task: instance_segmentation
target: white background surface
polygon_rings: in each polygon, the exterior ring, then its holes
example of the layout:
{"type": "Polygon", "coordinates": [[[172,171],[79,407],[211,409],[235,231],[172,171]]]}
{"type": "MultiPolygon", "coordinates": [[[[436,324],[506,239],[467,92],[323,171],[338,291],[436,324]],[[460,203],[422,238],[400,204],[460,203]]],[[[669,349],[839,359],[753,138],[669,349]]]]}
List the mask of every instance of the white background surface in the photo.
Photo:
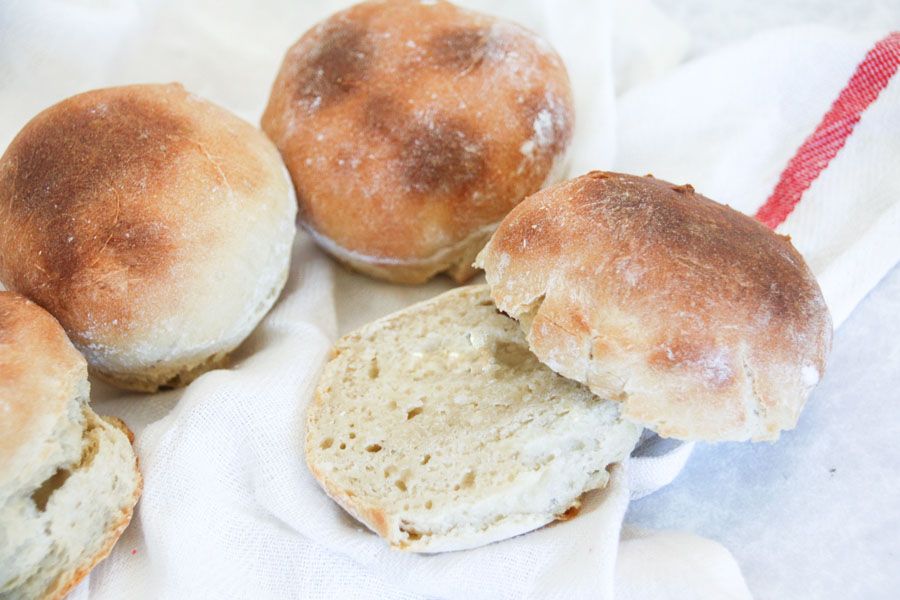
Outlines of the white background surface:
{"type": "MultiPolygon", "coordinates": [[[[795,431],[785,433],[777,444],[737,444],[699,445],[683,474],[668,488],[633,503],[625,520],[631,525],[692,532],[721,542],[736,556],[751,590],[759,598],[894,598],[900,596],[900,405],[900,268],[895,267],[836,333],[829,369],[795,431]]],[[[196,10],[193,3],[159,1],[151,3],[106,2],[95,23],[84,23],[80,33],[67,26],[67,4],[42,2],[43,17],[29,13],[41,32],[40,49],[25,62],[0,61],[0,146],[4,146],[25,121],[50,102],[90,87],[141,80],[181,80],[197,94],[229,98],[228,107],[255,121],[275,72],[261,58],[271,47],[284,48],[300,34],[297,24],[274,17],[265,40],[238,38],[228,28],[248,18],[261,19],[253,4],[226,6],[212,16],[183,21],[201,29],[179,29],[183,22],[167,22],[166,4],[179,5],[181,12],[196,10]],[[165,44],[130,43],[130,30],[153,28],[175,41],[165,44]],[[205,39],[202,47],[190,42],[200,31],[205,39]],[[45,99],[42,105],[21,101],[35,96],[45,99]],[[206,87],[206,81],[222,82],[220,87],[206,87]],[[15,89],[5,86],[13,78],[19,83],[15,89]],[[229,51],[238,42],[243,53],[229,51]],[[119,33],[97,36],[97,30],[119,33]]],[[[848,2],[797,0],[774,2],[695,0],[663,0],[659,2],[692,36],[687,55],[696,57],[765,28],[819,21],[859,31],[895,23],[900,30],[900,2],[871,0],[848,2]]],[[[414,296],[424,298],[449,285],[442,281],[413,291],[384,284],[361,285],[358,277],[336,269],[337,329],[351,330],[368,311],[357,309],[373,303],[388,309],[407,305],[414,296]]],[[[149,403],[129,413],[134,427],[160,419],[181,395],[173,392],[149,403]]],[[[35,32],[27,27],[3,28],[4,14],[15,2],[0,0],[0,53],[7,53],[35,32]]],[[[584,2],[586,16],[594,3],[584,2]]]]}

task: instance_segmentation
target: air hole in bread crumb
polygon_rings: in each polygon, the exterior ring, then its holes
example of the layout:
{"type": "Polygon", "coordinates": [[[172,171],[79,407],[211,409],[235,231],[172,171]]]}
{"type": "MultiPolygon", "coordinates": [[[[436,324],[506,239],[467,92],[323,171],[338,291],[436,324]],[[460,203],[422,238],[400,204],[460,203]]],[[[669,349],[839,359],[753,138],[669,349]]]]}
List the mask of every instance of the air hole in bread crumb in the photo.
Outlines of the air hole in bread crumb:
{"type": "Polygon", "coordinates": [[[366,452],[376,453],[382,450],[382,446],[378,444],[371,444],[366,447],[366,452]]]}
{"type": "Polygon", "coordinates": [[[330,448],[333,444],[334,439],[329,437],[325,439],[321,442],[320,447],[322,449],[326,449],[330,448]]]}
{"type": "Polygon", "coordinates": [[[71,474],[70,470],[64,469],[58,469],[51,477],[44,481],[38,489],[33,493],[31,497],[37,508],[41,512],[45,511],[50,498],[56,490],[62,487],[71,474]]]}
{"type": "Polygon", "coordinates": [[[339,446],[339,449],[343,450],[346,449],[346,444],[342,442],[339,446]]]}
{"type": "Polygon", "coordinates": [[[402,480],[398,480],[396,481],[395,482],[395,486],[402,491],[405,492],[407,491],[407,487],[406,483],[402,480]]]}
{"type": "Polygon", "coordinates": [[[355,439],[356,437],[356,436],[355,432],[350,432],[349,435],[349,439],[355,439]]]}
{"type": "Polygon", "coordinates": [[[424,465],[428,464],[431,458],[431,456],[430,454],[426,454],[421,461],[421,464],[424,465]]]}
{"type": "Polygon", "coordinates": [[[497,362],[506,366],[513,367],[523,364],[530,358],[530,351],[526,348],[518,344],[506,342],[499,342],[495,345],[494,354],[497,362]]]}
{"type": "Polygon", "coordinates": [[[493,305],[493,302],[490,300],[483,300],[478,303],[478,306],[489,306],[493,305]]]}
{"type": "Polygon", "coordinates": [[[96,425],[91,425],[86,428],[83,434],[82,441],[82,454],[76,469],[84,469],[90,467],[95,457],[99,453],[100,441],[99,436],[100,428],[96,425]]]}
{"type": "Polygon", "coordinates": [[[406,533],[409,540],[414,541],[421,539],[423,535],[423,533],[409,526],[408,522],[403,522],[400,526],[400,531],[406,533]]]}
{"type": "Polygon", "coordinates": [[[379,377],[380,371],[377,360],[377,357],[373,357],[371,361],[369,366],[368,375],[370,379],[375,379],[379,377]]]}
{"type": "Polygon", "coordinates": [[[407,412],[407,420],[410,420],[415,417],[419,415],[423,412],[423,408],[421,407],[417,407],[412,409],[407,412]]]}
{"type": "Polygon", "coordinates": [[[425,508],[429,510],[433,508],[433,504],[431,500],[427,500],[425,504],[425,508]]]}
{"type": "Polygon", "coordinates": [[[461,483],[462,488],[469,488],[474,486],[475,480],[475,471],[468,471],[464,477],[461,483]]]}

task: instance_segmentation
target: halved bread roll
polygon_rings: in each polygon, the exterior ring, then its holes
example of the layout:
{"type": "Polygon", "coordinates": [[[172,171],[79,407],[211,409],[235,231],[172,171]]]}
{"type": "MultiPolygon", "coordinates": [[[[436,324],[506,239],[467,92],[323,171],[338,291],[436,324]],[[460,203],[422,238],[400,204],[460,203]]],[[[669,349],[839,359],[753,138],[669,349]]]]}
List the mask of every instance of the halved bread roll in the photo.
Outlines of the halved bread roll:
{"type": "Polygon", "coordinates": [[[484,285],[456,289],[375,322],[339,341],[324,371],[308,414],[306,453],[310,469],[331,497],[394,547],[421,553],[468,549],[529,531],[576,511],[583,493],[607,485],[607,466],[625,458],[637,442],[641,428],[620,418],[618,404],[595,396],[586,387],[555,374],[530,352],[518,323],[496,310],[484,285]]]}
{"type": "Polygon", "coordinates": [[[87,363],[69,342],[61,326],[44,309],[16,294],[0,291],[0,527],[0,599],[61,598],[106,556],[129,522],[143,483],[127,427],[118,419],[98,417],[88,405],[87,363]]]}
{"type": "Polygon", "coordinates": [[[606,484],[605,466],[628,455],[643,425],[663,436],[707,441],[772,439],[795,425],[806,399],[824,371],[831,338],[831,319],[814,275],[790,242],[749,217],[695,193],[690,185],[677,186],[654,178],[596,171],[527,197],[505,218],[476,262],[485,269],[488,285],[456,290],[378,321],[341,340],[325,372],[309,415],[307,458],[314,475],[340,504],[395,546],[423,552],[469,548],[530,530],[565,514],[582,492],[606,484]]]}

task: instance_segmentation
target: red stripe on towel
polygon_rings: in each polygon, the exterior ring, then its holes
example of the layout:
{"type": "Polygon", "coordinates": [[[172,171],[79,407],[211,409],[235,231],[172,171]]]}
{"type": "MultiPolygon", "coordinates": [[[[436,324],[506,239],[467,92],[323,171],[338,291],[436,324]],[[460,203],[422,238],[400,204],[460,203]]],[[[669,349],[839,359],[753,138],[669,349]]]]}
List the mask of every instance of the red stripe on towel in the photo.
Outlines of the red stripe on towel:
{"type": "Polygon", "coordinates": [[[774,229],[783,222],[799,202],[804,193],[842,148],[866,109],[886,86],[897,71],[900,64],[900,32],[894,32],[878,42],[868,53],[815,130],[804,142],[785,168],[772,194],[756,213],[755,218],[774,229]]]}

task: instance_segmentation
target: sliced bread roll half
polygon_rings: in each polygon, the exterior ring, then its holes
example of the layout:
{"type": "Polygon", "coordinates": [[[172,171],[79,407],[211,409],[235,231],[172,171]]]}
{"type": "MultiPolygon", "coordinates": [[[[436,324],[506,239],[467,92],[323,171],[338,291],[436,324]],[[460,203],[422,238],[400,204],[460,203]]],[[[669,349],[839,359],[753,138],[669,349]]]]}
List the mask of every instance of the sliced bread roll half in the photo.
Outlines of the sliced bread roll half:
{"type": "Polygon", "coordinates": [[[25,298],[10,292],[0,292],[0,415],[0,530],[0,600],[56,599],[61,598],[105,558],[129,522],[143,484],[128,429],[119,419],[99,417],[88,405],[87,363],[67,338],[61,326],[49,313],[25,298]]]}
{"type": "Polygon", "coordinates": [[[627,457],[637,441],[641,428],[620,418],[618,404],[595,396],[586,387],[555,374],[532,354],[517,323],[495,309],[485,285],[457,289],[374,322],[340,340],[324,371],[308,414],[306,452],[309,468],[331,497],[395,548],[418,552],[437,552],[467,549],[523,533],[572,514],[586,491],[604,487],[608,480],[607,466],[627,457]]]}

